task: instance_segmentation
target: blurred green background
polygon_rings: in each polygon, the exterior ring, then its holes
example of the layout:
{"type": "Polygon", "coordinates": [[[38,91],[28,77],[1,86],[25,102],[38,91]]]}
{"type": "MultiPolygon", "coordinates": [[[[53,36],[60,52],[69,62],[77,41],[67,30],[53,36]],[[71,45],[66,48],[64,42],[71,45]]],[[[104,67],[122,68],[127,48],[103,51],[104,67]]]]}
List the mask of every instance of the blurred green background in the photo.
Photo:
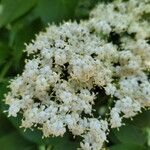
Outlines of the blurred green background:
{"type": "MultiPolygon", "coordinates": [[[[88,19],[89,11],[99,2],[110,2],[110,0],[0,0],[0,150],[75,150],[79,145],[79,139],[73,139],[71,135],[67,135],[63,138],[49,138],[42,140],[42,136],[41,132],[36,130],[33,132],[29,130],[25,132],[19,128],[20,122],[21,121],[20,117],[14,118],[7,118],[7,114],[3,112],[6,108],[3,101],[3,97],[7,90],[8,81],[18,74],[22,72],[24,64],[25,55],[22,50],[25,48],[24,43],[28,43],[41,31],[50,23],[54,23],[58,24],[66,20],[74,20],[78,21],[82,19],[88,19]]],[[[134,122],[129,120],[125,121],[127,125],[122,127],[119,131],[113,129],[108,137],[110,142],[106,144],[107,149],[114,150],[146,150],[150,149],[150,111],[146,110],[144,112],[134,118],[134,122]]]]}

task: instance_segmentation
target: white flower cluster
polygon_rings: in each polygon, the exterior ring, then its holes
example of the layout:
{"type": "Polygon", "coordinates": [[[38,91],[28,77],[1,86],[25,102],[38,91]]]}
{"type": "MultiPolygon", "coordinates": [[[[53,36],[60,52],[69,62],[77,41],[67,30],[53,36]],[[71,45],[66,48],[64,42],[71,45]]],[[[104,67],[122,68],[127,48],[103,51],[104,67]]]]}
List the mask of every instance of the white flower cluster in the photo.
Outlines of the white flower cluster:
{"type": "Polygon", "coordinates": [[[100,150],[105,142],[109,130],[108,125],[112,128],[123,126],[122,118],[129,118],[135,116],[143,108],[150,107],[150,83],[149,79],[150,71],[150,30],[149,25],[150,21],[147,17],[150,13],[150,0],[129,0],[128,2],[116,1],[109,4],[100,4],[91,12],[89,20],[80,22],[80,24],[67,22],[59,26],[51,25],[46,29],[46,32],[42,32],[37,36],[35,41],[26,46],[26,51],[30,58],[26,60],[25,69],[21,75],[12,80],[10,86],[10,91],[5,97],[5,101],[9,106],[8,112],[10,116],[16,117],[18,113],[22,113],[23,117],[21,126],[25,128],[31,128],[34,126],[40,127],[45,137],[54,136],[63,136],[67,129],[75,136],[80,136],[84,138],[80,145],[82,150],[100,150]],[[106,115],[103,120],[100,113],[97,118],[95,111],[99,112],[94,106],[101,108],[101,105],[97,106],[102,99],[97,96],[105,90],[105,95],[110,96],[113,104],[110,106],[110,116],[106,115]]]}

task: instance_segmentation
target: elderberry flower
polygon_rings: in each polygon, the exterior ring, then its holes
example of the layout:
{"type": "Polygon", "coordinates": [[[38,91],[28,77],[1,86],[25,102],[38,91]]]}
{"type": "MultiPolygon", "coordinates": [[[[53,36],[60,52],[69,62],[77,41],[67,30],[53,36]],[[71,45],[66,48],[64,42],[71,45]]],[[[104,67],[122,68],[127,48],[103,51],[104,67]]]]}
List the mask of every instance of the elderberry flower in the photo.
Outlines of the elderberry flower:
{"type": "Polygon", "coordinates": [[[10,90],[5,97],[5,103],[9,106],[8,115],[16,117],[21,113],[23,117],[21,126],[25,128],[40,127],[44,137],[59,136],[63,136],[67,131],[71,132],[73,136],[79,136],[83,138],[80,144],[81,149],[86,150],[100,150],[107,141],[107,135],[110,128],[117,128],[123,125],[123,118],[130,118],[141,112],[142,108],[149,108],[150,104],[150,82],[149,78],[150,72],[150,45],[148,41],[150,37],[149,19],[145,15],[150,13],[150,0],[133,0],[125,1],[119,0],[108,4],[101,3],[92,11],[88,20],[79,23],[73,22],[65,22],[59,26],[53,25],[48,26],[45,32],[41,32],[30,44],[26,45],[25,53],[29,56],[25,62],[25,68],[22,74],[11,81],[9,86],[10,90]],[[102,107],[110,110],[107,114],[103,113],[103,120],[99,111],[102,107]],[[103,106],[103,102],[109,105],[103,106]]]}

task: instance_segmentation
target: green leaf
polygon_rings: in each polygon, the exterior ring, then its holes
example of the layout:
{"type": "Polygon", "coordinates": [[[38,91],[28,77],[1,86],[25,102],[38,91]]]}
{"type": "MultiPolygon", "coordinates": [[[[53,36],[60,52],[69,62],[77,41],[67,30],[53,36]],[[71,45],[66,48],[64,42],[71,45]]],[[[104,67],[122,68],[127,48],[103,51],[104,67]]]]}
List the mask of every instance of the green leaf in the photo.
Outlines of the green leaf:
{"type": "Polygon", "coordinates": [[[133,118],[133,121],[129,120],[129,119],[125,121],[129,124],[131,124],[136,126],[140,128],[143,128],[150,127],[150,110],[142,110],[144,111],[140,114],[139,114],[133,118]]]}
{"type": "Polygon", "coordinates": [[[11,22],[20,17],[26,13],[32,8],[34,7],[37,1],[35,0],[14,0],[16,1],[10,0],[2,0],[1,3],[2,10],[0,14],[0,27],[1,27],[11,22]]]}
{"type": "Polygon", "coordinates": [[[37,7],[35,8],[35,12],[37,15],[38,16],[42,19],[42,21],[46,24],[50,22],[57,22],[57,23],[63,20],[72,19],[74,18],[75,9],[77,4],[78,0],[39,0],[37,7]]]}
{"type": "Polygon", "coordinates": [[[146,128],[147,138],[147,143],[150,148],[150,128],[146,128]]]}
{"type": "Polygon", "coordinates": [[[4,112],[0,112],[0,138],[6,135],[6,134],[10,134],[13,130],[14,132],[14,128],[10,122],[10,121],[7,120],[9,119],[5,118],[7,117],[3,115],[5,114],[1,114],[4,112]]]}
{"type": "MultiPolygon", "coordinates": [[[[42,24],[40,20],[38,19],[35,20],[31,22],[32,23],[26,25],[22,25],[18,30],[17,26],[18,28],[18,23],[15,27],[15,24],[14,26],[10,33],[10,38],[11,40],[10,45],[13,49],[14,63],[15,67],[19,68],[20,67],[19,63],[22,57],[23,53],[23,49],[25,48],[25,44],[23,43],[28,43],[33,39],[34,39],[35,36],[42,27],[42,24]]],[[[20,63],[23,64],[23,63],[24,62],[20,63]]],[[[20,23],[21,25],[21,22],[20,23]]]]}
{"type": "Polygon", "coordinates": [[[148,150],[148,149],[142,146],[141,146],[134,144],[118,144],[113,146],[109,148],[107,149],[109,150],[148,150]]]}
{"type": "MultiPolygon", "coordinates": [[[[68,150],[78,150],[76,149],[80,147],[79,144],[78,144],[74,142],[70,142],[68,138],[68,142],[66,141],[59,144],[57,144],[54,146],[54,150],[65,150],[63,149],[68,150]]],[[[63,137],[63,139],[64,139],[64,138],[63,137]]]]}
{"type": "Polygon", "coordinates": [[[146,137],[145,135],[140,128],[136,128],[138,127],[131,125],[127,125],[126,123],[126,125],[120,128],[119,131],[115,130],[114,131],[115,134],[118,139],[121,143],[127,143],[131,144],[144,145],[142,144],[146,143],[146,137]]]}
{"type": "Polygon", "coordinates": [[[7,58],[9,57],[10,53],[8,46],[3,43],[0,42],[0,65],[5,63],[7,58]]]}
{"type": "Polygon", "coordinates": [[[7,88],[8,82],[5,82],[1,81],[0,84],[0,104],[3,98],[4,98],[4,94],[7,92],[7,88]]]}
{"type": "Polygon", "coordinates": [[[12,65],[13,61],[12,59],[8,59],[10,60],[3,66],[1,71],[0,72],[0,81],[1,83],[1,79],[2,81],[5,77],[7,73],[12,65]]]}
{"type": "Polygon", "coordinates": [[[62,137],[51,137],[42,139],[42,132],[37,130],[36,128],[34,131],[32,131],[28,129],[29,130],[27,130],[24,132],[20,131],[23,136],[30,141],[31,141],[39,145],[42,144],[46,145],[50,145],[54,147],[54,150],[63,150],[65,146],[65,150],[76,150],[77,148],[78,146],[79,148],[79,141],[71,141],[69,138],[68,134],[66,134],[62,137]]]}
{"type": "Polygon", "coordinates": [[[18,127],[21,125],[21,116],[19,116],[15,118],[11,117],[9,118],[12,123],[20,133],[23,137],[32,142],[33,142],[38,145],[49,145],[54,146],[55,149],[53,150],[60,150],[63,148],[61,147],[66,147],[65,150],[76,150],[77,147],[79,147],[79,139],[75,140],[74,141],[70,140],[69,134],[66,134],[62,137],[51,137],[42,139],[42,131],[40,131],[36,129],[32,131],[29,129],[28,129],[25,131],[21,128],[18,127]]]}
{"type": "Polygon", "coordinates": [[[30,148],[31,148],[31,143],[24,139],[16,132],[13,132],[0,138],[0,149],[3,150],[26,150],[30,148]]]}
{"type": "Polygon", "coordinates": [[[78,19],[82,18],[86,18],[87,19],[89,15],[91,9],[95,6],[96,0],[95,1],[91,0],[81,0],[83,1],[79,1],[79,2],[76,9],[75,13],[75,17],[78,19]]]}

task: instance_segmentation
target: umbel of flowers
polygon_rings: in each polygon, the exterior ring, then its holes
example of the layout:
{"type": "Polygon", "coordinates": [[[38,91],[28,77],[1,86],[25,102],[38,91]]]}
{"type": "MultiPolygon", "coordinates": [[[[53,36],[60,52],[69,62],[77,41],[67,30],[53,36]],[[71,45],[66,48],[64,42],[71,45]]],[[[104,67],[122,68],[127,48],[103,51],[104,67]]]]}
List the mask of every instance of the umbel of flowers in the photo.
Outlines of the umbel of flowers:
{"type": "Polygon", "coordinates": [[[150,105],[150,83],[149,79],[150,71],[150,29],[149,27],[150,21],[147,16],[150,14],[150,0],[130,0],[126,2],[117,1],[107,4],[101,3],[91,12],[89,20],[78,23],[74,22],[68,22],[64,23],[59,26],[51,25],[47,27],[45,32],[41,32],[25,49],[29,57],[26,61],[25,68],[22,74],[13,79],[9,85],[10,91],[5,97],[5,101],[9,106],[8,115],[16,117],[19,112],[23,115],[21,127],[30,128],[34,126],[40,127],[45,137],[54,136],[63,136],[67,128],[75,136],[80,136],[84,139],[80,144],[81,149],[86,150],[100,150],[107,139],[106,138],[110,128],[117,128],[123,125],[122,118],[131,118],[140,112],[142,108],[148,108],[150,105]],[[106,97],[110,97],[112,103],[109,107],[109,112],[102,118],[99,112],[102,97],[98,97],[102,91],[105,93],[106,97]],[[98,115],[94,115],[96,111],[98,115]]]}

